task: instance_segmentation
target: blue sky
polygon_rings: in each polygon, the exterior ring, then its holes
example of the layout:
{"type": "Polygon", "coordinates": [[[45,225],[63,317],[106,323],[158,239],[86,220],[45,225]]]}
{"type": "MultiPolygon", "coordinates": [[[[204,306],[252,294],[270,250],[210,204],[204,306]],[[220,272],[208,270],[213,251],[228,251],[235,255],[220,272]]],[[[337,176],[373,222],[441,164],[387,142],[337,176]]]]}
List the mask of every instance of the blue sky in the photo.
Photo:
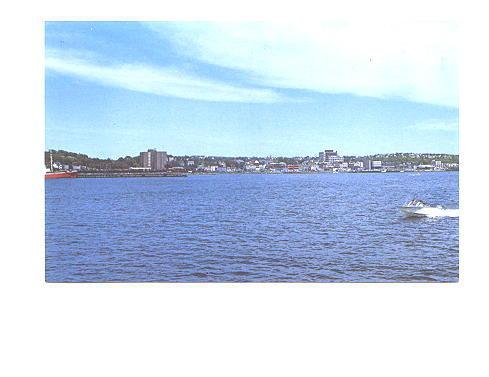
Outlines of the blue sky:
{"type": "Polygon", "coordinates": [[[174,155],[266,156],[297,156],[316,155],[321,149],[336,149],[345,156],[395,152],[425,152],[458,153],[458,67],[456,46],[457,30],[453,24],[433,23],[378,25],[352,23],[298,24],[243,22],[236,23],[174,22],[144,23],[132,22],[50,22],[45,25],[46,109],[46,149],[64,149],[104,158],[134,155],[149,148],[165,150],[174,155]]]}

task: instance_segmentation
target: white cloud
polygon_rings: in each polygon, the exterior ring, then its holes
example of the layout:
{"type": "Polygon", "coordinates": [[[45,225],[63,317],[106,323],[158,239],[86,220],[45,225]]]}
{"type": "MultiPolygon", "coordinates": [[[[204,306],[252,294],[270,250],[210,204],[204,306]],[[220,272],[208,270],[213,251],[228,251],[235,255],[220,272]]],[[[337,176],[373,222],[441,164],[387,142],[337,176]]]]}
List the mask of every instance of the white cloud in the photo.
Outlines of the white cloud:
{"type": "Polygon", "coordinates": [[[205,62],[248,72],[257,83],[274,87],[305,89],[326,93],[343,93],[384,98],[399,97],[412,101],[454,107],[458,107],[457,29],[451,23],[420,23],[381,25],[377,23],[328,23],[324,24],[306,23],[301,24],[249,22],[229,23],[180,23],[150,23],[146,25],[177,45],[180,52],[205,62]]]}
{"type": "Polygon", "coordinates": [[[175,68],[161,67],[139,64],[103,64],[95,62],[95,57],[92,53],[70,52],[55,50],[47,50],[45,62],[46,69],[96,82],[104,85],[117,87],[139,92],[189,99],[208,101],[243,102],[252,102],[271,103],[284,100],[281,96],[272,90],[264,89],[243,88],[193,76],[175,68]]]}
{"type": "Polygon", "coordinates": [[[454,132],[458,132],[459,125],[457,120],[438,120],[432,119],[434,120],[429,120],[417,123],[410,128],[422,131],[441,131],[454,132]]]}

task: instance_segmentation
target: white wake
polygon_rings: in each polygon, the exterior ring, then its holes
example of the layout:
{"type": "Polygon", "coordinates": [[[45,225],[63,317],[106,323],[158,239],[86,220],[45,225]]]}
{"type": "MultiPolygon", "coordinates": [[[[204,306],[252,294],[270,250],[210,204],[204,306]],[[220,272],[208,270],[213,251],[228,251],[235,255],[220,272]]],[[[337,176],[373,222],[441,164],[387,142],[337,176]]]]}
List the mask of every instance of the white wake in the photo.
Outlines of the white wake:
{"type": "Polygon", "coordinates": [[[416,215],[420,216],[418,215],[429,217],[459,217],[459,209],[449,209],[433,207],[426,207],[428,208],[423,208],[416,212],[416,215]]]}

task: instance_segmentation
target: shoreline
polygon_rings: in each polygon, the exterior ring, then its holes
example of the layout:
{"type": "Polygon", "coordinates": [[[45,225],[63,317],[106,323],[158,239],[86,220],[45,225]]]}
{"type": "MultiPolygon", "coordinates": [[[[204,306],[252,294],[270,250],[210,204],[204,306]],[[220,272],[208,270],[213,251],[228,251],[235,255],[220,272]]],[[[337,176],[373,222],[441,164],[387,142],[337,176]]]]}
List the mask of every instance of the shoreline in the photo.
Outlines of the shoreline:
{"type": "Polygon", "coordinates": [[[78,172],[77,178],[129,178],[152,177],[158,178],[161,177],[187,177],[187,174],[180,173],[162,172],[102,172],[78,172]]]}
{"type": "Polygon", "coordinates": [[[243,171],[237,172],[189,172],[185,173],[163,172],[82,172],[77,172],[77,178],[156,178],[160,178],[164,177],[169,178],[179,178],[191,176],[227,175],[235,175],[239,174],[252,175],[291,175],[326,174],[376,174],[399,173],[410,174],[433,173],[440,173],[459,172],[459,170],[435,170],[413,171],[404,171],[394,170],[388,171],[373,170],[369,171],[324,171],[320,172],[308,171],[286,172],[247,172],[243,171]]]}

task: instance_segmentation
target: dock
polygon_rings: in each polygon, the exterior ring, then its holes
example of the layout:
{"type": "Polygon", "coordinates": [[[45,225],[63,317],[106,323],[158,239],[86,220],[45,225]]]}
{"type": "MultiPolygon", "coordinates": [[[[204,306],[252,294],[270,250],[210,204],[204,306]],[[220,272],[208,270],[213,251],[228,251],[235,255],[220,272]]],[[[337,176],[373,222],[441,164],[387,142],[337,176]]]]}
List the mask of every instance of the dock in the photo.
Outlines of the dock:
{"type": "Polygon", "coordinates": [[[187,174],[183,173],[169,172],[155,172],[147,171],[143,172],[139,171],[135,172],[131,171],[86,171],[84,172],[78,172],[78,178],[127,178],[150,177],[187,177],[187,174]]]}

